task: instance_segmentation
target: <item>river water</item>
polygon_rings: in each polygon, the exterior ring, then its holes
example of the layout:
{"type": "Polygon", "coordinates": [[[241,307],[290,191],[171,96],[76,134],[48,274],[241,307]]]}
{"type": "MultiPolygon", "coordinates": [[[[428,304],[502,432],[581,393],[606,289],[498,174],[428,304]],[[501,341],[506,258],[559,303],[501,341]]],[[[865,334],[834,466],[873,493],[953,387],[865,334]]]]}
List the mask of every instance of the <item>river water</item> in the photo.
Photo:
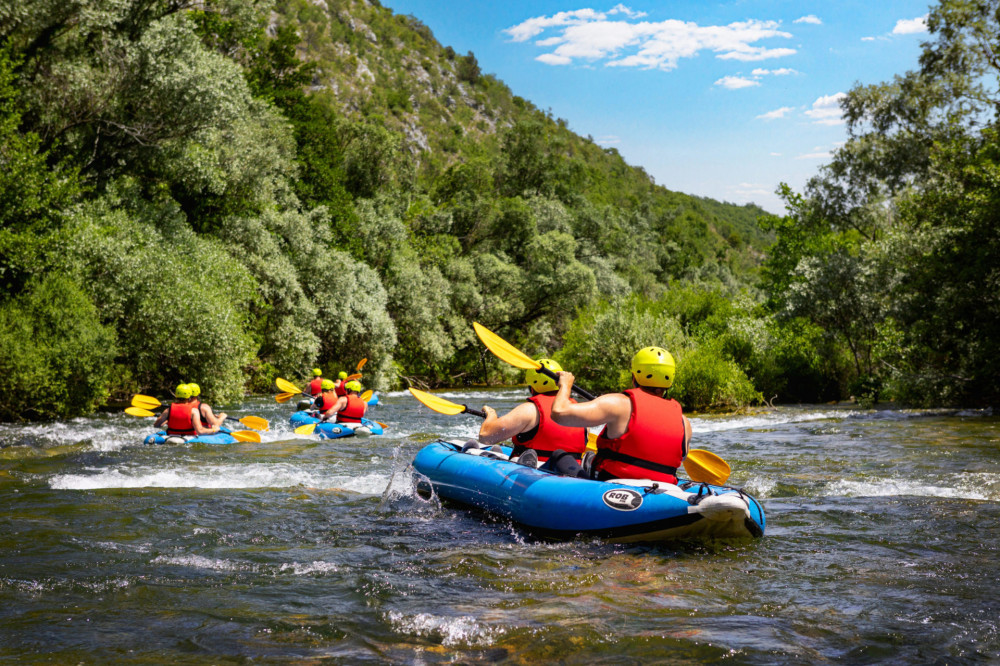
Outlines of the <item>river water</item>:
{"type": "MultiPolygon", "coordinates": [[[[416,664],[485,662],[813,664],[819,662],[927,664],[1000,661],[1000,420],[983,411],[861,410],[851,406],[783,406],[747,415],[694,417],[695,446],[720,454],[734,468],[730,481],[763,501],[768,533],[757,541],[628,546],[584,540],[554,544],[531,539],[510,525],[417,496],[407,466],[422,445],[437,436],[465,440],[478,430],[477,418],[432,413],[405,393],[384,394],[369,416],[388,425],[386,436],[335,440],[295,437],[287,421],[291,408],[266,398],[250,399],[229,413],[262,415],[273,424],[262,444],[142,446],[152,421],[116,413],[42,425],[0,425],[0,659],[20,663],[385,663],[416,664]]],[[[506,410],[523,398],[523,390],[442,392],[448,400],[506,410]]]]}

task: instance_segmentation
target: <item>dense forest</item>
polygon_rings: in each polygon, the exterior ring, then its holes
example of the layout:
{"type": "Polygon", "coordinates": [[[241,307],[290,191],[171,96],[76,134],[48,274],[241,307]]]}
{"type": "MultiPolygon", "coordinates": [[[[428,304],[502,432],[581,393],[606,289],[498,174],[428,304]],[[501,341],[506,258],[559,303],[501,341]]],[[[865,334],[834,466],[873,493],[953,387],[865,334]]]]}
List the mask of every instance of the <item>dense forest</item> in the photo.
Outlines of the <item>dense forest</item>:
{"type": "Polygon", "coordinates": [[[275,376],[299,378],[315,365],[334,373],[368,357],[364,381],[371,388],[517,382],[520,377],[485,353],[470,325],[478,320],[532,355],[554,355],[594,391],[620,388],[631,352],[650,343],[668,347],[679,361],[674,395],[689,409],[734,409],[761,402],[894,399],[915,404],[993,404],[997,401],[998,277],[996,87],[1000,74],[992,49],[1000,38],[996,3],[943,2],[927,19],[932,35],[916,69],[882,85],[855,87],[843,102],[850,139],[800,194],[784,188],[787,216],[676,193],[514,93],[467,55],[440,44],[417,17],[397,15],[372,0],[201,0],[0,0],[0,420],[81,415],[134,392],[165,393],[180,381],[196,381],[215,402],[272,389],[275,376]]]}

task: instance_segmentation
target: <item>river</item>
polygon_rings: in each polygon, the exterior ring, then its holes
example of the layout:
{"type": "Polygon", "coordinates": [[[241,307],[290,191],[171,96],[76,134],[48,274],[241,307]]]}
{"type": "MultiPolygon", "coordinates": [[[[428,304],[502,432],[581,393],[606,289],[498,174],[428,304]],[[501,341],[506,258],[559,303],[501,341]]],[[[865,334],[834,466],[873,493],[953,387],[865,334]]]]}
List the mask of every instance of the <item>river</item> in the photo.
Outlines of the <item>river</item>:
{"type": "MultiPolygon", "coordinates": [[[[417,496],[407,467],[422,444],[438,436],[463,440],[477,432],[478,418],[434,414],[405,393],[389,393],[369,415],[389,426],[384,437],[325,440],[295,437],[287,421],[291,408],[268,398],[251,398],[229,413],[262,415],[273,425],[261,444],[142,446],[152,421],[117,413],[46,424],[0,426],[0,659],[22,663],[388,663],[411,664],[488,662],[810,664],[821,662],[926,664],[1000,661],[1000,419],[985,411],[864,409],[840,405],[776,407],[751,414],[693,417],[694,445],[722,455],[734,468],[730,481],[761,500],[767,513],[767,534],[757,541],[628,546],[581,540],[553,544],[528,538],[513,526],[417,496]]],[[[452,401],[506,410],[523,398],[523,390],[441,392],[452,401]]]]}

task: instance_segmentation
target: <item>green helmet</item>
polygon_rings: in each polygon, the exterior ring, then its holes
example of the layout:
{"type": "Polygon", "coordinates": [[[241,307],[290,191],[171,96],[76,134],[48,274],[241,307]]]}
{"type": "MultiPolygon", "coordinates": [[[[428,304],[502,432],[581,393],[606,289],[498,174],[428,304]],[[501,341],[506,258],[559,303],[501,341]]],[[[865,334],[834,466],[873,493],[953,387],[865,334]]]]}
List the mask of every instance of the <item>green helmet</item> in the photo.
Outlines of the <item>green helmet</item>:
{"type": "MultiPolygon", "coordinates": [[[[544,374],[540,370],[530,369],[526,371],[526,380],[529,386],[538,393],[547,393],[557,391],[558,385],[556,381],[544,374]]],[[[554,373],[562,371],[562,367],[555,361],[547,358],[543,358],[536,361],[543,367],[548,369],[554,373]]]]}
{"type": "Polygon", "coordinates": [[[342,380],[346,379],[349,375],[344,371],[340,371],[338,374],[338,378],[342,380]]]}
{"type": "Polygon", "coordinates": [[[335,384],[332,380],[324,379],[321,383],[321,390],[335,390],[335,384]]]}
{"type": "Polygon", "coordinates": [[[360,392],[361,390],[361,385],[357,380],[353,380],[345,383],[345,389],[349,391],[360,392]]]}
{"type": "Polygon", "coordinates": [[[321,377],[322,373],[321,369],[317,368],[313,368],[312,370],[312,374],[317,377],[321,377]]]}
{"type": "Polygon", "coordinates": [[[672,386],[675,373],[675,363],[673,358],[667,350],[659,347],[648,347],[638,351],[633,357],[631,363],[631,374],[639,386],[646,387],[668,388],[672,386]]]}
{"type": "Polygon", "coordinates": [[[200,390],[200,386],[194,382],[188,384],[191,390],[191,396],[196,397],[200,396],[201,391],[200,390]]]}
{"type": "Polygon", "coordinates": [[[178,399],[186,400],[192,397],[192,392],[191,388],[189,384],[181,384],[177,386],[174,392],[175,397],[180,398],[178,399]]]}

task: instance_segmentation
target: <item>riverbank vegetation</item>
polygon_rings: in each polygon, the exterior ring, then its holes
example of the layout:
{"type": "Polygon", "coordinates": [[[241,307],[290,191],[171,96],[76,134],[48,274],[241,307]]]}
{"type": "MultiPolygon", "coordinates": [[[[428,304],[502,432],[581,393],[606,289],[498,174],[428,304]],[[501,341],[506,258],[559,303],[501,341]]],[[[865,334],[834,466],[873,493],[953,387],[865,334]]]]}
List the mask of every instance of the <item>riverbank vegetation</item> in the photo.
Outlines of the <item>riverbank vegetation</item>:
{"type": "Polygon", "coordinates": [[[302,377],[308,368],[350,369],[363,357],[368,387],[517,381],[519,376],[490,357],[474,337],[470,322],[478,320],[531,354],[554,355],[593,390],[617,390],[634,348],[665,344],[679,360],[677,396],[688,409],[736,408],[759,402],[896,398],[922,404],[996,402],[997,274],[995,87],[998,73],[984,44],[1000,36],[994,16],[976,5],[944,3],[929,16],[933,36],[917,69],[883,85],[855,88],[843,102],[851,138],[801,194],[785,189],[787,216],[676,193],[515,94],[466,55],[439,44],[421,21],[363,1],[202,2],[196,8],[169,0],[136,3],[44,1],[0,8],[0,398],[0,420],[84,414],[132,392],[165,392],[180,381],[197,381],[215,402],[272,389],[275,376],[302,377]]]}

